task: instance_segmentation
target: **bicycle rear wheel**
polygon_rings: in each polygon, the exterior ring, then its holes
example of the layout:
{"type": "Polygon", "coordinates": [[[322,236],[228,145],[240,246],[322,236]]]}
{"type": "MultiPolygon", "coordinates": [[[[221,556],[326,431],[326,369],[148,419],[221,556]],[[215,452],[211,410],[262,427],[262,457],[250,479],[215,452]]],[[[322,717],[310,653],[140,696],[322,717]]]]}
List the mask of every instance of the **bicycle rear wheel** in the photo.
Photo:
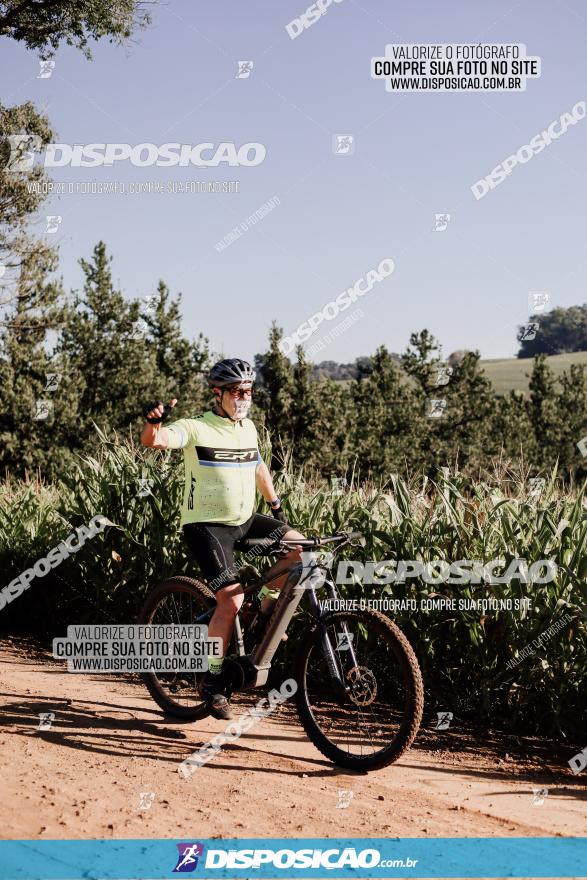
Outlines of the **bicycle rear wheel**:
{"type": "Polygon", "coordinates": [[[423,683],[417,659],[409,643],[399,628],[390,619],[375,611],[366,610],[358,612],[341,612],[328,615],[311,630],[302,643],[296,660],[295,675],[298,686],[296,701],[301,723],[312,742],[323,754],[337,765],[354,770],[372,770],[381,768],[398,760],[411,745],[419,729],[423,710],[423,683]],[[332,676],[335,667],[339,676],[332,676]]]}
{"type": "MultiPolygon", "coordinates": [[[[149,593],[139,615],[139,624],[194,624],[203,615],[215,607],[214,594],[200,581],[183,576],[176,576],[159,584],[149,593]]],[[[202,676],[194,673],[182,672],[170,673],[144,673],[142,677],[153,699],[167,714],[186,720],[196,720],[209,714],[209,710],[199,695],[198,689],[202,676]]]]}

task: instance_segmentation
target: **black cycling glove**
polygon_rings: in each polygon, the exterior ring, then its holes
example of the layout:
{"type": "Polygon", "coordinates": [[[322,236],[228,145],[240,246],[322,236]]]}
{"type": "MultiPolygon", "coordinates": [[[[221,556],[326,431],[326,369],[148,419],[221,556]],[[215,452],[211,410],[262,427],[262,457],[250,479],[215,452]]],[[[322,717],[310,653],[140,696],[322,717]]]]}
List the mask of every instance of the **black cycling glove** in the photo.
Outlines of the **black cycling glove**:
{"type": "Polygon", "coordinates": [[[162,416],[153,418],[149,418],[147,414],[154,409],[162,405],[162,401],[157,401],[148,404],[144,406],[143,410],[143,414],[147,422],[151,424],[160,424],[166,419],[169,414],[170,408],[166,405],[162,416]]]}
{"type": "Polygon", "coordinates": [[[280,506],[277,508],[271,508],[271,512],[274,518],[283,523],[288,524],[288,522],[282,507],[280,506]]]}

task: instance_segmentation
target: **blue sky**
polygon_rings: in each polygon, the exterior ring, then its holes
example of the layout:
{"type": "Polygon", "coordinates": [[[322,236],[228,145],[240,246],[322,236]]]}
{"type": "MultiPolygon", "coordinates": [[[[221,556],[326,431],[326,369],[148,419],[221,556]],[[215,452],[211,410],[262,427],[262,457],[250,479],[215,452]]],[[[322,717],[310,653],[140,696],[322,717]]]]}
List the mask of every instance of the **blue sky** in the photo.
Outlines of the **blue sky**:
{"type": "MultiPolygon", "coordinates": [[[[61,143],[261,142],[268,149],[264,163],[252,168],[133,168],[128,162],[109,168],[55,168],[52,179],[63,182],[240,180],[239,194],[62,195],[46,201],[42,214],[60,214],[60,270],[67,288],[79,287],[83,278],[77,262],[102,238],[113,257],[113,276],[128,296],[147,296],[162,277],[174,293],[182,292],[186,334],[206,333],[214,350],[250,358],[264,348],[272,319],[288,334],[385,258],[393,258],[396,271],[359,301],[364,314],[315,358],[349,361],[384,344],[394,351],[404,350],[411,332],[426,327],[438,337],[446,354],[461,348],[479,349],[485,358],[514,355],[516,326],[526,320],[528,291],[549,290],[553,307],[585,302],[584,232],[586,120],[581,121],[478,202],[469,187],[587,95],[585,45],[587,13],[579,0],[466,0],[389,3],[384,0],[344,0],[293,41],[284,26],[307,8],[308,1],[205,3],[171,0],[153,7],[153,24],[124,49],[97,43],[91,63],[72,48],[60,48],[51,78],[39,79],[36,55],[8,40],[0,40],[0,72],[4,105],[31,100],[47,111],[61,143]],[[481,43],[525,42],[528,53],[542,58],[542,74],[519,93],[390,93],[369,75],[371,57],[384,55],[386,43],[481,43]],[[280,205],[223,251],[213,246],[274,195],[280,205]],[[338,157],[332,150],[333,134],[353,134],[355,155],[338,157]],[[452,214],[446,232],[432,232],[435,213],[452,214]],[[249,79],[235,78],[238,60],[255,62],[249,79]]],[[[310,344],[334,327],[336,320],[323,325],[310,344]]]]}

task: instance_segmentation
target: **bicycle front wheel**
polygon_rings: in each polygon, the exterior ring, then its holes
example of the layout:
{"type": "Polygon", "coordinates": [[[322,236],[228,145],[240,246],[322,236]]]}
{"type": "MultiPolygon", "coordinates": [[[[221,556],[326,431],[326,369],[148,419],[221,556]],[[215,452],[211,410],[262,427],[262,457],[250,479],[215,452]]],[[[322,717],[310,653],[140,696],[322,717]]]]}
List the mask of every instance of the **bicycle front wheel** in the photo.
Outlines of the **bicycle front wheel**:
{"type": "MultiPolygon", "coordinates": [[[[203,616],[208,624],[207,612],[215,608],[215,596],[202,582],[183,576],[175,576],[155,587],[147,597],[139,616],[139,623],[156,625],[175,624],[189,625],[199,622],[203,616]]],[[[185,672],[171,673],[143,673],[142,677],[151,695],[156,702],[167,714],[186,720],[196,720],[206,716],[209,712],[199,693],[199,684],[203,675],[185,672]]]]}
{"type": "Polygon", "coordinates": [[[423,683],[417,659],[408,641],[396,624],[382,614],[374,611],[366,610],[357,612],[338,612],[323,618],[308,634],[300,647],[296,662],[297,708],[301,723],[312,742],[330,760],[342,767],[357,770],[372,770],[381,768],[398,760],[412,744],[420,726],[423,709],[423,683]]]}

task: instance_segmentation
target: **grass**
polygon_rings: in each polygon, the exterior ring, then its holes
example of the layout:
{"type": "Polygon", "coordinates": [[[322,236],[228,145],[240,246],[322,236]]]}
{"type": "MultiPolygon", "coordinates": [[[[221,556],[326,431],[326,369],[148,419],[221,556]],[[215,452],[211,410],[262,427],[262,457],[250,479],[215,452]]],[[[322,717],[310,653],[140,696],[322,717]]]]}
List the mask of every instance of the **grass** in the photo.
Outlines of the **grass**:
{"type": "MultiPolygon", "coordinates": [[[[534,358],[519,359],[515,358],[481,360],[480,365],[491,382],[496,394],[501,396],[518,389],[527,395],[529,388],[529,380],[534,364],[534,358]]],[[[556,379],[569,369],[572,364],[579,364],[587,367],[587,351],[550,356],[546,359],[546,363],[552,370],[556,379]]],[[[336,380],[346,387],[351,384],[351,379],[336,380]]],[[[407,383],[412,381],[409,377],[405,376],[407,383]]]]}
{"type": "MultiPolygon", "coordinates": [[[[527,394],[529,385],[529,377],[532,371],[534,361],[532,358],[526,359],[508,358],[510,359],[495,359],[483,360],[479,363],[491,381],[496,394],[502,395],[514,390],[520,390],[527,394]]],[[[587,352],[575,352],[562,354],[548,357],[546,362],[557,378],[566,370],[568,371],[571,364],[579,364],[587,366],[587,352]]]]}

